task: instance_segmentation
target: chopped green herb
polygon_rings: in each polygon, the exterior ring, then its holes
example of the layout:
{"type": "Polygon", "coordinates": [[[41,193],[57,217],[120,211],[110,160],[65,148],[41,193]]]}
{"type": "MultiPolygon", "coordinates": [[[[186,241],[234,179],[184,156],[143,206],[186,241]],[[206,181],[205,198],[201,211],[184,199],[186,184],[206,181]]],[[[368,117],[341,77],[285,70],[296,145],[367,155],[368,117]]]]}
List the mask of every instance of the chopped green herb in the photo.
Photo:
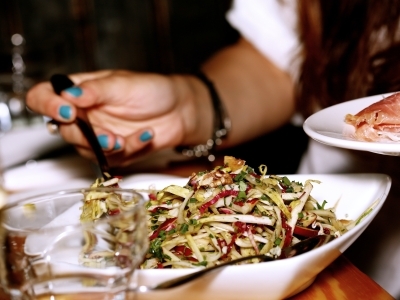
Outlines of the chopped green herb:
{"type": "Polygon", "coordinates": [[[238,200],[245,199],[246,199],[246,193],[243,191],[239,191],[237,198],[238,200]]]}
{"type": "Polygon", "coordinates": [[[319,210],[326,209],[324,208],[327,202],[325,199],[322,204],[321,206],[317,201],[317,207],[319,210]]]}
{"type": "Polygon", "coordinates": [[[235,182],[239,182],[242,181],[247,174],[246,172],[242,171],[240,172],[242,173],[237,174],[234,179],[235,182]]]}
{"type": "Polygon", "coordinates": [[[166,236],[166,232],[163,230],[162,229],[159,233],[158,237],[163,240],[165,240],[166,236]]]}
{"type": "Polygon", "coordinates": [[[165,254],[163,255],[165,260],[171,260],[171,257],[165,254]]]}
{"type": "Polygon", "coordinates": [[[207,264],[207,261],[203,261],[198,263],[196,263],[192,265],[199,266],[205,266],[206,268],[207,264]]]}
{"type": "Polygon", "coordinates": [[[180,229],[180,233],[184,234],[185,233],[189,230],[188,229],[189,225],[185,223],[185,224],[182,225],[180,229]]]}
{"type": "Polygon", "coordinates": [[[282,180],[283,184],[286,186],[290,186],[291,184],[291,182],[285,175],[282,180]]]}
{"type": "Polygon", "coordinates": [[[149,253],[153,255],[155,257],[159,259],[160,261],[163,260],[164,255],[162,250],[161,245],[163,241],[163,239],[159,238],[157,238],[152,241],[151,242],[149,248],[149,253]]]}
{"type": "Polygon", "coordinates": [[[259,243],[258,245],[258,249],[261,250],[264,246],[266,244],[262,243],[259,243]]]}

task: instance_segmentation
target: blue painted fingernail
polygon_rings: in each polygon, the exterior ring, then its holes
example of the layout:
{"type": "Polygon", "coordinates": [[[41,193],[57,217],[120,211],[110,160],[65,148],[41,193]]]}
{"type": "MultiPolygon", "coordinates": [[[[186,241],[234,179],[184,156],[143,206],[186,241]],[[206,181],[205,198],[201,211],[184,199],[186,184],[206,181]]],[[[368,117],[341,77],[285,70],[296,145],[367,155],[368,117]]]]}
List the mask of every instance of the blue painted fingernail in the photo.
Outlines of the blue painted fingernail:
{"type": "Polygon", "coordinates": [[[67,105],[64,105],[59,108],[59,114],[62,118],[66,119],[70,119],[71,115],[71,107],[67,105]]]}
{"type": "Polygon", "coordinates": [[[97,138],[101,147],[104,149],[107,149],[108,147],[108,136],[106,135],[100,135],[98,136],[97,137],[97,138]]]}
{"type": "Polygon", "coordinates": [[[140,141],[145,142],[146,142],[152,139],[152,137],[153,137],[151,133],[147,131],[143,132],[140,136],[140,141]]]}
{"type": "Polygon", "coordinates": [[[66,92],[75,97],[78,97],[82,95],[82,93],[83,93],[81,88],[77,86],[73,86],[73,87],[68,88],[64,90],[66,92]]]}
{"type": "Polygon", "coordinates": [[[113,150],[119,150],[121,147],[120,143],[117,141],[119,140],[117,140],[114,146],[113,150]]]}

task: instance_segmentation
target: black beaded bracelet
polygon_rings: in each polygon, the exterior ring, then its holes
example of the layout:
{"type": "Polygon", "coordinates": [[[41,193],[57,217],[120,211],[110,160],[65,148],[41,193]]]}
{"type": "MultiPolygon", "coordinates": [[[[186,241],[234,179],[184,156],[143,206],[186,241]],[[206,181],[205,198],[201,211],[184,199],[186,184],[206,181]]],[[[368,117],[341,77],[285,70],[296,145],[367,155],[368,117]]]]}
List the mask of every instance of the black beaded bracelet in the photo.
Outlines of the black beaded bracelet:
{"type": "Polygon", "coordinates": [[[214,127],[213,134],[212,138],[207,140],[206,144],[202,144],[191,147],[185,146],[180,146],[175,149],[187,157],[207,157],[209,161],[214,161],[215,159],[213,152],[216,146],[220,145],[222,141],[227,135],[231,127],[231,122],[227,114],[223,104],[213,84],[203,73],[199,72],[194,75],[202,81],[207,87],[211,96],[214,114],[214,127]]]}

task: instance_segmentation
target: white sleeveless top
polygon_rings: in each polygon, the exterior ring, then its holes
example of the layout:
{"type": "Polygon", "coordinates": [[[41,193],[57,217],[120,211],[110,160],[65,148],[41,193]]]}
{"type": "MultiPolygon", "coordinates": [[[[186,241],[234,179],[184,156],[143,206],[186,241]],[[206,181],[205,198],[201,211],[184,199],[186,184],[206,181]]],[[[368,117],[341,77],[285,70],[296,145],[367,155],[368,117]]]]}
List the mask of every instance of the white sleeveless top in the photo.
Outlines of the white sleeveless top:
{"type": "MultiPolygon", "coordinates": [[[[279,67],[289,73],[295,79],[298,72],[298,63],[295,59],[295,54],[300,50],[299,41],[296,29],[297,19],[296,9],[297,1],[293,0],[278,1],[276,0],[235,0],[231,8],[227,14],[227,18],[232,27],[238,30],[244,38],[250,42],[263,54],[279,67]]],[[[345,172],[349,163],[350,158],[345,151],[335,148],[323,145],[314,141],[310,141],[308,150],[303,157],[299,166],[298,173],[308,174],[319,173],[336,173],[345,172]]]]}

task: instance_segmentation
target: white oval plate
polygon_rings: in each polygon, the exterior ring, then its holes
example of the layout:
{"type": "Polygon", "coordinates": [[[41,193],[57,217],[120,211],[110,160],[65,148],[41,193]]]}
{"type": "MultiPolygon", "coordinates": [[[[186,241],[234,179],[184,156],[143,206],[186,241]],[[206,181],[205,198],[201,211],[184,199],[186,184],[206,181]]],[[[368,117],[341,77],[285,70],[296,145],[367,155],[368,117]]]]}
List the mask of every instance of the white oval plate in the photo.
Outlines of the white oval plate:
{"type": "Polygon", "coordinates": [[[326,108],[308,117],[302,126],[307,135],[319,142],[331,146],[355,150],[367,151],[387,155],[400,156],[400,143],[380,142],[369,142],[357,141],[343,135],[343,131],[345,124],[344,120],[347,113],[355,114],[370,105],[392,94],[393,93],[389,93],[352,100],[326,108]]]}
{"type": "MultiPolygon", "coordinates": [[[[230,266],[179,287],[162,291],[136,294],[136,299],[140,300],[151,299],[171,299],[190,298],[191,300],[210,299],[230,300],[235,299],[257,299],[268,300],[283,299],[298,293],[303,290],[313,282],[316,276],[350,246],[366,228],[377,214],[387,198],[391,185],[391,179],[386,174],[332,174],[286,175],[292,180],[303,182],[308,179],[320,180],[321,184],[315,184],[311,194],[320,202],[327,200],[326,207],[336,207],[337,218],[356,219],[377,200],[378,202],[372,212],[356,226],[344,235],[317,249],[293,258],[271,262],[234,266],[230,266]]],[[[184,185],[189,178],[155,174],[138,174],[125,177],[120,184],[122,188],[146,189],[151,188],[161,189],[171,184],[184,185]]],[[[138,270],[135,274],[132,286],[141,285],[154,285],[173,278],[195,271],[194,269],[154,269],[152,270],[138,270]]],[[[72,253],[60,259],[54,267],[61,272],[71,272],[71,258],[76,257],[76,264],[78,260],[78,255],[72,253]]],[[[76,211],[67,210],[68,217],[79,219],[79,215],[76,211]]]]}
{"type": "MultiPolygon", "coordinates": [[[[147,293],[138,293],[137,300],[143,300],[148,299],[171,300],[190,297],[191,300],[210,299],[254,299],[267,300],[284,299],[300,292],[310,285],[314,280],[316,275],[325,268],[351,245],[366,228],[379,211],[385,201],[391,186],[391,179],[385,174],[313,174],[305,175],[296,174],[288,175],[289,179],[302,182],[308,179],[320,180],[321,184],[315,184],[311,194],[319,201],[327,200],[326,208],[336,206],[336,211],[338,218],[351,219],[357,219],[373,202],[378,201],[378,203],[372,212],[360,223],[344,235],[317,249],[293,258],[272,262],[235,266],[230,266],[179,287],[173,289],[147,293]]],[[[140,180],[140,174],[125,178],[120,184],[124,188],[148,189],[150,185],[158,189],[165,187],[171,184],[184,185],[189,178],[169,177],[164,178],[157,176],[155,180],[148,176],[146,180],[140,180]]],[[[136,272],[136,285],[154,285],[166,280],[195,271],[187,269],[153,269],[136,272]]]]}

